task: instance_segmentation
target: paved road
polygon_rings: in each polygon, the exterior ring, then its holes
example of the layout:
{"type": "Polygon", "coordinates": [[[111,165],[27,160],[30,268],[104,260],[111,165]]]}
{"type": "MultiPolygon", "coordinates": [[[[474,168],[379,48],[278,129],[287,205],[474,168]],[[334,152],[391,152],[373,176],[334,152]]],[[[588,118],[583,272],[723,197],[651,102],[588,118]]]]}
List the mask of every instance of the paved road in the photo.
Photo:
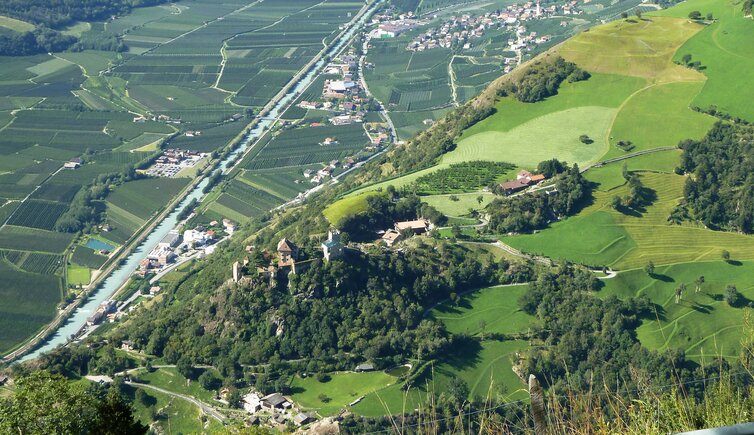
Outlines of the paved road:
{"type": "Polygon", "coordinates": [[[133,382],[126,382],[126,384],[136,387],[153,390],[165,394],[185,400],[197,406],[206,414],[222,423],[226,421],[226,417],[211,406],[190,396],[185,395],[166,390],[152,385],[133,382]]]}

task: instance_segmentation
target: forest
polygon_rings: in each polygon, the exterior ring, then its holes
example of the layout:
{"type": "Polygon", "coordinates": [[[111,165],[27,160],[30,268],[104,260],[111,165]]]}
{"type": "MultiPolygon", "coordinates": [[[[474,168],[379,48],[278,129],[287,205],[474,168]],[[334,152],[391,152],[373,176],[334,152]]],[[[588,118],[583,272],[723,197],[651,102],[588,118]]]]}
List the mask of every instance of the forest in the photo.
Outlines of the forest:
{"type": "Polygon", "coordinates": [[[107,19],[111,16],[125,13],[136,7],[150,6],[165,3],[165,0],[4,0],[0,5],[0,14],[9,16],[38,25],[56,29],[72,24],[78,21],[87,21],[107,19]]]}
{"type": "Polygon", "coordinates": [[[0,55],[13,56],[20,56],[51,52],[59,52],[70,48],[76,51],[91,49],[114,51],[125,51],[125,45],[114,35],[100,36],[93,38],[82,37],[81,39],[61,33],[59,29],[79,21],[103,20],[129,11],[135,7],[149,6],[167,2],[164,0],[7,0],[0,3],[0,15],[8,16],[35,24],[36,28],[32,31],[0,34],[0,55]]]}
{"type": "Polygon", "coordinates": [[[683,152],[679,171],[693,175],[688,178],[684,187],[684,198],[692,212],[694,218],[710,228],[751,233],[754,229],[754,130],[750,127],[719,122],[713,128],[701,141],[686,140],[679,145],[683,152]]]}

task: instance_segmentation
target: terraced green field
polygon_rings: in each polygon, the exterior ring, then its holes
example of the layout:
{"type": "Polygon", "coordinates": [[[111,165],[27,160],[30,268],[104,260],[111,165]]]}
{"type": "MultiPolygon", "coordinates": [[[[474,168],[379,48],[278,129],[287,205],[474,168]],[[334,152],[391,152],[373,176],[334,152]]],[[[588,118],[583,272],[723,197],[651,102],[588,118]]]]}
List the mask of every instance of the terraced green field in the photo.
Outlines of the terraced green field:
{"type": "Polygon", "coordinates": [[[655,277],[650,277],[642,269],[621,273],[614,279],[605,280],[606,286],[598,293],[603,297],[610,295],[625,297],[644,294],[655,304],[655,310],[646,317],[637,331],[640,342],[649,348],[658,350],[683,349],[687,356],[697,361],[704,359],[708,361],[721,356],[734,359],[738,357],[745,307],[730,307],[724,299],[725,290],[728,285],[735,285],[745,299],[744,305],[754,298],[754,287],[750,279],[754,270],[754,263],[749,261],[739,262],[716,261],[684,263],[658,268],[655,277]],[[675,290],[682,282],[688,286],[679,303],[675,303],[675,290]],[[697,293],[695,282],[699,276],[704,276],[704,282],[697,293]]]}
{"type": "Polygon", "coordinates": [[[564,220],[539,233],[505,237],[503,241],[523,251],[542,254],[555,258],[595,265],[606,265],[619,269],[629,269],[641,267],[650,260],[660,265],[719,259],[722,251],[727,249],[735,259],[754,260],[754,252],[751,248],[754,237],[736,233],[713,231],[694,224],[672,225],[666,219],[682,197],[684,177],[672,174],[641,173],[642,182],[656,193],[657,199],[638,216],[627,215],[612,209],[608,203],[613,195],[626,195],[626,186],[607,192],[596,192],[594,204],[588,207],[576,216],[564,220]]]}
{"type": "Polygon", "coordinates": [[[693,24],[701,30],[686,42],[673,56],[676,61],[686,54],[692,54],[692,60],[701,62],[704,68],[702,72],[707,79],[702,90],[694,99],[692,103],[703,108],[714,106],[726,113],[752,121],[754,117],[754,108],[751,103],[754,98],[754,90],[747,86],[731,86],[748,76],[754,67],[754,53],[748,37],[754,30],[754,23],[751,19],[743,18],[742,4],[716,0],[691,0],[672,8],[652,14],[667,17],[677,17],[685,19],[690,11],[699,10],[704,14],[712,13],[715,19],[714,23],[709,25],[693,24]]]}

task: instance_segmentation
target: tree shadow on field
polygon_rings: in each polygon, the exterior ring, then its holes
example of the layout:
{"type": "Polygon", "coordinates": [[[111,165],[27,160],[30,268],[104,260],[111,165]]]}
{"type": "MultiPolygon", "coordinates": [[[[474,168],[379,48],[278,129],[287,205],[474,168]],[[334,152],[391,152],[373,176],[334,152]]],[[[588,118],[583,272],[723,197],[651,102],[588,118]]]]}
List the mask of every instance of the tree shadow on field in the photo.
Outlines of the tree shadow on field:
{"type": "Polygon", "coordinates": [[[691,308],[698,312],[705,314],[708,314],[712,312],[712,306],[710,305],[706,305],[697,303],[693,303],[692,305],[691,303],[691,308]]]}
{"type": "Polygon", "coordinates": [[[303,387],[297,386],[290,386],[290,393],[291,395],[304,393],[306,391],[303,387]]]}
{"type": "Polygon", "coordinates": [[[663,306],[653,302],[650,306],[638,313],[640,318],[651,320],[658,320],[662,322],[667,321],[667,316],[665,308],[663,306]]]}
{"type": "Polygon", "coordinates": [[[741,266],[744,264],[740,261],[736,260],[727,260],[726,263],[732,266],[741,266]]]}
{"type": "Polygon", "coordinates": [[[653,279],[667,283],[671,283],[676,281],[670,276],[663,274],[655,273],[651,275],[653,279]]]}
{"type": "Polygon", "coordinates": [[[467,336],[457,337],[453,346],[442,360],[457,370],[463,370],[477,365],[481,360],[480,354],[482,350],[482,346],[479,340],[467,336]]]}

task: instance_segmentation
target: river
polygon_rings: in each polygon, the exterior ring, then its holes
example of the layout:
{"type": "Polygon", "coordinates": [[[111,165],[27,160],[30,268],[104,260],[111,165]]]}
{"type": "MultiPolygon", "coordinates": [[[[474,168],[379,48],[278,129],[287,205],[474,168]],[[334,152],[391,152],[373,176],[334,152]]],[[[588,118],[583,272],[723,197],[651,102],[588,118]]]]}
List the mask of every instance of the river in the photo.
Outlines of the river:
{"type": "MultiPolygon", "coordinates": [[[[170,214],[163,219],[146,238],[126,259],[123,263],[108,276],[81,306],[77,308],[55,333],[50,336],[43,344],[21,359],[23,361],[35,358],[65,343],[85,326],[87,320],[97,309],[101,303],[111,298],[134,273],[137,269],[141,260],[145,258],[169,232],[177,227],[179,214],[193,199],[200,200],[206,195],[202,192],[208,181],[208,175],[189,192],[170,214]]],[[[244,154],[294,101],[298,96],[317,76],[326,64],[326,58],[338,52],[366,23],[369,18],[382,1],[376,2],[360,17],[358,21],[331,46],[325,54],[271,109],[242,140],[240,145],[223,160],[214,171],[225,171],[240,155],[244,154]]]]}

